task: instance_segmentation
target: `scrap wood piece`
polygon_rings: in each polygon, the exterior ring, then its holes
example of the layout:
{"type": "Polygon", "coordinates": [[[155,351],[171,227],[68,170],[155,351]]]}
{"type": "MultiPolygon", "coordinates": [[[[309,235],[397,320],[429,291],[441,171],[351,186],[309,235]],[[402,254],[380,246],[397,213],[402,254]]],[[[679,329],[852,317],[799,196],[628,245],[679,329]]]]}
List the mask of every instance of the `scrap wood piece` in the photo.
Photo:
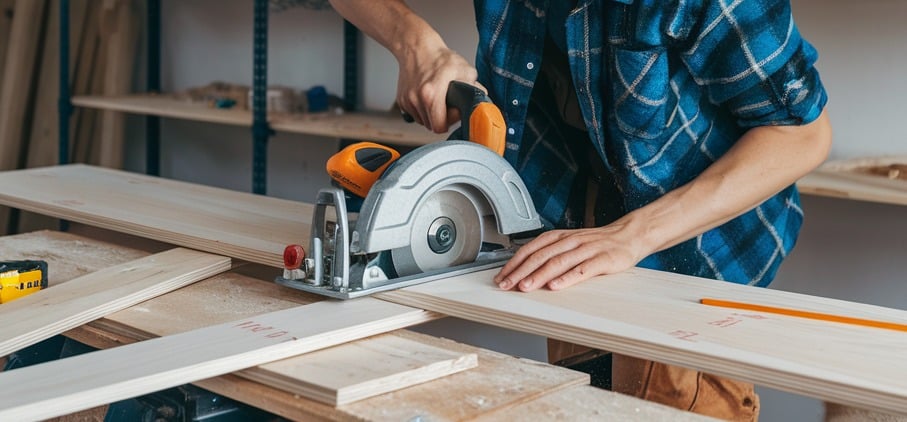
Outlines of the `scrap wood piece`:
{"type": "Polygon", "coordinates": [[[0,320],[11,322],[0,326],[0,357],[61,333],[95,319],[210,276],[230,269],[230,259],[193,250],[178,248],[161,253],[97,271],[62,284],[48,288],[0,306],[0,320]]]}
{"type": "Polygon", "coordinates": [[[369,298],[353,301],[324,301],[223,324],[18,369],[0,374],[0,385],[15,385],[17,394],[0,396],[0,420],[28,420],[49,418],[199,380],[428,321],[438,316],[433,313],[369,298]],[[324,318],[335,315],[343,317],[324,318]]]}
{"type": "Polygon", "coordinates": [[[379,298],[492,325],[509,328],[633,356],[691,368],[834,402],[886,412],[907,414],[907,376],[892,376],[892,368],[903,368],[903,351],[907,349],[907,336],[902,332],[779,315],[739,311],[703,305],[698,302],[704,296],[902,323],[907,321],[907,311],[867,305],[636,268],[622,273],[596,278],[563,291],[541,291],[522,293],[501,290],[491,281],[497,270],[473,273],[379,294],[379,298]]]}
{"type": "Polygon", "coordinates": [[[313,205],[304,203],[205,186],[133,173],[83,165],[68,165],[53,167],[0,172],[0,204],[191,248],[281,268],[283,264],[282,255],[285,245],[293,243],[307,244],[313,205]]]}
{"type": "Polygon", "coordinates": [[[378,336],[284,360],[270,363],[242,371],[238,375],[334,406],[345,404],[408,387],[476,367],[478,363],[476,353],[459,353],[396,336],[378,336]]]}

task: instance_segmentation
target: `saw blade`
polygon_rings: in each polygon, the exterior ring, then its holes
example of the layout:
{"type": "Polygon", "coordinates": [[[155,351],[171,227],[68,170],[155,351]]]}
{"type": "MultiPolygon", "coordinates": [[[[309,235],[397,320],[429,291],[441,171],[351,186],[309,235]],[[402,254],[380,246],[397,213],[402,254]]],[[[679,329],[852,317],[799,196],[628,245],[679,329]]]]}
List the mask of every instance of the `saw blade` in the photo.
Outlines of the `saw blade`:
{"type": "Polygon", "coordinates": [[[400,277],[472,262],[476,259],[481,248],[483,236],[481,218],[478,207],[469,193],[456,187],[450,186],[434,193],[422,203],[415,215],[410,233],[409,246],[391,250],[394,269],[400,277]]]}

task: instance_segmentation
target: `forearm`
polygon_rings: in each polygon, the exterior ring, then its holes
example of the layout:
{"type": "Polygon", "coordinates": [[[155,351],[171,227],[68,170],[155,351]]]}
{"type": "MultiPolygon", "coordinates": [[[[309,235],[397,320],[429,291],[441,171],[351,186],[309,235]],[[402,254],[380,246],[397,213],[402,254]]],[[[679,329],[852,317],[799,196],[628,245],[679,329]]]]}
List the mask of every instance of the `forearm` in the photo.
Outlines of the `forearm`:
{"type": "Polygon", "coordinates": [[[413,11],[401,0],[330,0],[333,7],[338,13],[391,52],[400,62],[424,51],[447,47],[442,38],[428,23],[413,11]]]}
{"type": "Polygon", "coordinates": [[[750,130],[736,143],[734,147],[694,180],[646,206],[632,212],[616,223],[631,228],[642,256],[666,249],[720,225],[746,212],[797,180],[816,167],[827,157],[831,142],[831,127],[824,112],[816,121],[804,126],[759,127],[750,130]]]}

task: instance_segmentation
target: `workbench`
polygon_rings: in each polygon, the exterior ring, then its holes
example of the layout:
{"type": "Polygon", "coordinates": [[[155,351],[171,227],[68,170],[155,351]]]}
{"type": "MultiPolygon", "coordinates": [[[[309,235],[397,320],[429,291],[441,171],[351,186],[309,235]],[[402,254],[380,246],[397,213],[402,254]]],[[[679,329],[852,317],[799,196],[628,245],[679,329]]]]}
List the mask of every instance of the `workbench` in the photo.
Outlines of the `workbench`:
{"type": "MultiPolygon", "coordinates": [[[[894,413],[907,413],[907,369],[903,364],[903,350],[907,350],[907,337],[901,332],[752,312],[740,312],[699,304],[699,297],[719,297],[901,323],[907,320],[904,311],[634,268],[623,273],[600,277],[561,292],[513,293],[493,288],[489,270],[375,295],[378,301],[470,320],[695,369],[852,406],[894,413]]],[[[192,248],[270,267],[264,275],[278,269],[285,244],[307,242],[312,205],[81,165],[0,173],[0,204],[163,242],[161,250],[175,245],[192,248]]],[[[446,420],[479,417],[499,417],[505,413],[544,408],[550,418],[584,417],[595,414],[624,415],[614,401],[627,399],[585,386],[589,378],[564,369],[474,349],[485,365],[402,391],[335,408],[269,390],[234,375],[188,380],[229,397],[236,397],[283,416],[381,419],[400,408],[407,412],[390,419],[430,415],[446,420]],[[585,406],[568,403],[582,396],[585,406]]],[[[103,347],[163,336],[148,342],[175,337],[177,332],[282,308],[301,309],[327,302],[297,306],[315,298],[274,285],[267,276],[243,274],[250,264],[98,320],[68,333],[88,343],[103,347]]],[[[628,408],[632,418],[649,407],[637,401],[619,407],[628,408]]],[[[466,347],[408,333],[407,337],[452,347],[466,347]]]]}

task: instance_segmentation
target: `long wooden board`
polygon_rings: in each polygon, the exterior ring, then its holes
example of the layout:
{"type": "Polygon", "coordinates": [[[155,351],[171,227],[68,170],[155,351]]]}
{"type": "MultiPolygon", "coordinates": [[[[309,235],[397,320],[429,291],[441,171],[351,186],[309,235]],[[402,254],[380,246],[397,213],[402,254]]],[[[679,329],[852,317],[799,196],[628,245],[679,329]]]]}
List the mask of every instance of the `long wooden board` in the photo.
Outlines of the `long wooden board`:
{"type": "Polygon", "coordinates": [[[53,286],[0,306],[0,321],[8,322],[0,325],[0,357],[83,324],[151,298],[230,269],[231,259],[192,250],[179,248],[105,269],[86,275],[57,286],[53,286]]]}
{"type": "Polygon", "coordinates": [[[710,297],[904,323],[907,319],[907,312],[879,307],[641,269],[635,269],[619,274],[601,277],[560,292],[543,291],[520,293],[500,290],[491,282],[496,270],[470,274],[381,294],[379,298],[488,324],[514,329],[630,355],[688,367],[856,407],[907,414],[907,368],[904,364],[904,352],[907,348],[907,335],[903,332],[707,306],[699,303],[700,298],[710,297]]]}
{"type": "Polygon", "coordinates": [[[313,206],[304,203],[210,187],[121,171],[83,165],[62,166],[13,171],[0,173],[0,204],[196,249],[282,268],[282,253],[286,245],[292,243],[307,244],[313,206]]]}
{"type": "Polygon", "coordinates": [[[15,385],[17,394],[0,396],[0,420],[27,420],[48,418],[147,393],[207,378],[420,323],[436,318],[436,314],[369,298],[340,302],[326,301],[261,315],[256,317],[86,354],[11,371],[0,373],[0,385],[15,385]]]}

